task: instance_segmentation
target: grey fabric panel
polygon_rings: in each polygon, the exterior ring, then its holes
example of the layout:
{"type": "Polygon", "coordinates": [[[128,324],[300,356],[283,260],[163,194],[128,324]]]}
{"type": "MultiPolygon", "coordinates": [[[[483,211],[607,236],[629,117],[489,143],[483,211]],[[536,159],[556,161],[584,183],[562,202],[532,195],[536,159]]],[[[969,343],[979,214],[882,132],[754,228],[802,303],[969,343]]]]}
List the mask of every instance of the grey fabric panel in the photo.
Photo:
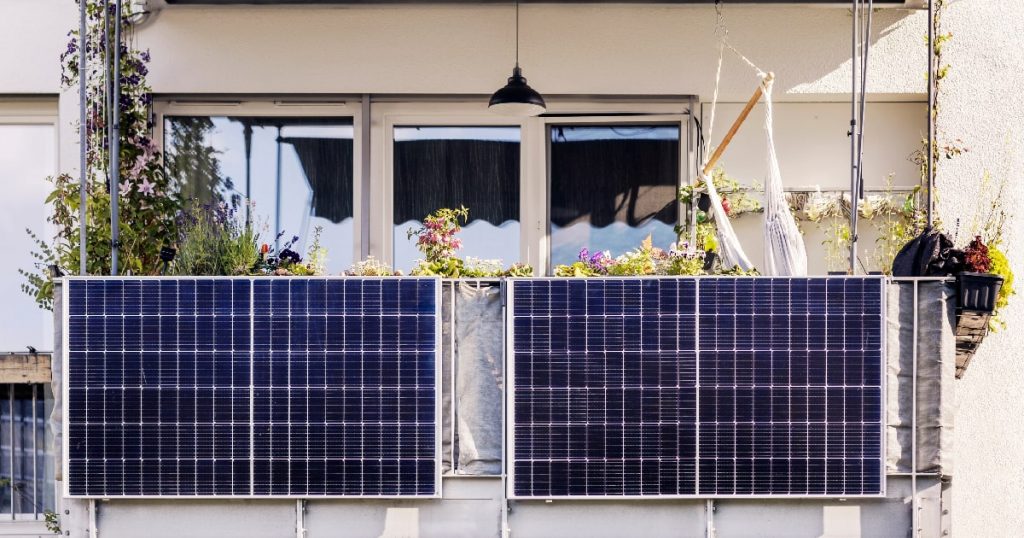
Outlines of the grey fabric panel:
{"type": "Polygon", "coordinates": [[[503,413],[504,333],[505,329],[500,286],[459,281],[456,285],[455,306],[456,364],[455,368],[457,440],[457,473],[472,475],[497,475],[501,474],[503,413]]]}
{"type": "Polygon", "coordinates": [[[441,347],[442,353],[441,408],[442,437],[441,441],[442,463],[442,474],[452,473],[453,452],[452,410],[452,363],[454,351],[453,340],[454,335],[452,302],[454,297],[453,290],[453,282],[445,281],[442,285],[442,303],[441,307],[442,327],[442,336],[441,347]]]}
{"type": "MultiPolygon", "coordinates": [[[[947,477],[953,475],[953,386],[955,370],[955,343],[954,338],[955,292],[952,285],[936,281],[918,281],[917,287],[917,472],[939,472],[947,477]]],[[[886,472],[910,472],[912,465],[913,368],[915,319],[914,282],[904,281],[890,284],[887,296],[887,393],[886,472]]]]}
{"type": "MultiPolygon", "coordinates": [[[[63,307],[63,284],[59,281],[54,284],[53,319],[54,334],[53,347],[53,354],[51,358],[51,386],[53,398],[52,410],[47,425],[48,437],[54,458],[55,480],[59,489],[61,485],[63,468],[63,415],[62,411],[63,405],[62,377],[63,361],[63,307]]],[[[57,500],[62,497],[62,492],[58,491],[56,495],[57,500]]]]}

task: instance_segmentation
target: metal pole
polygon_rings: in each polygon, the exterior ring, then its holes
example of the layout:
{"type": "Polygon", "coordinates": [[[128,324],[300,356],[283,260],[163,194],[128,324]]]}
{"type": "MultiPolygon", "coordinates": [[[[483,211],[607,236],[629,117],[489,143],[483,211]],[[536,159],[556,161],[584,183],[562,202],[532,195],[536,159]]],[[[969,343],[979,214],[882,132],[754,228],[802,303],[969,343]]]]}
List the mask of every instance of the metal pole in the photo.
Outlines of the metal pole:
{"type": "Polygon", "coordinates": [[[251,155],[252,133],[252,124],[246,119],[243,130],[246,160],[245,179],[246,196],[245,211],[245,220],[247,229],[251,225],[250,202],[252,197],[251,190],[251,155]]]}
{"type": "Polygon", "coordinates": [[[32,472],[33,476],[32,481],[32,509],[35,519],[39,520],[39,502],[37,493],[39,488],[38,457],[37,400],[38,384],[32,384],[32,421],[30,429],[32,437],[32,472]]]}
{"type": "Polygon", "coordinates": [[[850,221],[850,261],[849,268],[850,274],[854,274],[856,270],[857,239],[855,233],[857,225],[856,197],[857,193],[858,163],[857,156],[858,152],[857,119],[858,66],[859,30],[859,19],[858,14],[860,0],[852,0],[851,68],[851,114],[849,135],[850,139],[850,154],[851,162],[850,185],[851,208],[850,221]]]}
{"type": "Polygon", "coordinates": [[[16,445],[15,422],[15,411],[14,407],[15,401],[14,392],[15,388],[15,384],[8,384],[9,408],[8,406],[10,429],[10,451],[9,458],[11,501],[11,520],[16,520],[16,509],[15,505],[16,491],[15,458],[16,445]]]}
{"type": "Polygon", "coordinates": [[[119,159],[120,119],[120,76],[122,9],[122,0],[115,0],[115,15],[113,63],[112,90],[112,130],[110,147],[111,167],[110,213],[111,223],[111,275],[118,275],[119,237],[119,211],[118,204],[120,181],[119,159]]]}
{"type": "Polygon", "coordinates": [[[282,162],[282,142],[281,133],[282,127],[278,125],[276,156],[276,166],[275,195],[275,252],[279,254],[280,248],[281,220],[282,162]]]}
{"type": "Polygon", "coordinates": [[[914,280],[913,285],[913,298],[914,304],[913,308],[912,355],[911,408],[911,479],[912,497],[911,501],[912,517],[912,536],[917,536],[919,532],[919,502],[917,492],[917,473],[918,469],[917,458],[917,390],[918,368],[918,348],[919,328],[918,324],[919,306],[919,280],[914,280]]]}
{"type": "Polygon", "coordinates": [[[935,132],[935,60],[934,56],[935,50],[935,37],[934,33],[935,17],[934,0],[928,0],[928,90],[928,135],[926,160],[927,204],[927,226],[931,228],[933,221],[934,156],[935,132]]]}
{"type": "Polygon", "coordinates": [[[79,271],[80,275],[87,275],[87,228],[86,224],[87,212],[87,185],[88,181],[87,162],[88,137],[87,120],[87,65],[86,42],[87,25],[86,0],[80,0],[79,51],[79,76],[80,120],[80,196],[79,223],[80,241],[79,246],[80,264],[79,271]]]}

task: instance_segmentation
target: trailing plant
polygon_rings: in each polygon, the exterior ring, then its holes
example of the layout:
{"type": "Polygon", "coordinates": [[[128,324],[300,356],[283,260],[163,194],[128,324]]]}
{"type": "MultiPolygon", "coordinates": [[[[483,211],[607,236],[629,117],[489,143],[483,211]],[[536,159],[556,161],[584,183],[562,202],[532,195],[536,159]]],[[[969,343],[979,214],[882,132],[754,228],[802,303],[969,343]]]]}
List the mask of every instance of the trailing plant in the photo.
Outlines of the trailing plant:
{"type": "MultiPolygon", "coordinates": [[[[161,266],[160,251],[176,239],[175,218],[182,206],[162,168],[159,149],[151,138],[151,90],[146,80],[150,54],[134,47],[133,28],[128,21],[132,14],[130,4],[126,4],[120,21],[116,20],[113,3],[96,0],[85,0],[86,4],[89,71],[82,76],[78,71],[78,52],[82,42],[76,29],[71,32],[67,49],[60,55],[62,88],[68,90],[80,83],[86,84],[86,101],[90,104],[85,125],[78,126],[86,131],[86,220],[84,224],[87,233],[86,270],[91,274],[109,274],[112,248],[110,213],[111,193],[119,197],[119,273],[141,275],[156,273],[161,266]],[[112,79],[112,72],[103,72],[105,43],[114,43],[114,30],[119,24],[122,37],[120,71],[120,93],[116,97],[120,105],[120,184],[110,186],[107,181],[110,159],[110,145],[105,126],[111,110],[105,98],[105,80],[112,79]],[[109,33],[104,37],[104,13],[111,19],[109,33]]],[[[52,279],[43,264],[52,263],[67,273],[78,273],[80,265],[79,179],[64,174],[49,178],[55,187],[47,199],[49,218],[56,231],[51,240],[34,237],[36,264],[35,270],[23,270],[26,280],[23,288],[43,309],[52,307],[52,279]]]]}
{"type": "MultiPolygon", "coordinates": [[[[711,179],[720,197],[722,206],[729,218],[735,218],[745,213],[763,211],[763,205],[749,194],[753,189],[743,185],[736,179],[726,173],[722,166],[718,166],[711,172],[711,179]]],[[[678,197],[680,202],[694,205],[694,209],[697,213],[698,222],[704,222],[710,219],[706,211],[696,207],[698,198],[708,192],[704,179],[700,179],[693,185],[685,185],[679,191],[678,197]]]]}
{"type": "Polygon", "coordinates": [[[998,243],[988,245],[988,252],[991,263],[989,270],[992,273],[1002,277],[1003,281],[996,299],[995,309],[995,313],[990,320],[990,328],[997,329],[1005,328],[1006,324],[1000,313],[1009,303],[1010,297],[1016,293],[1014,286],[1014,274],[1012,270],[1008,259],[998,243]]]}

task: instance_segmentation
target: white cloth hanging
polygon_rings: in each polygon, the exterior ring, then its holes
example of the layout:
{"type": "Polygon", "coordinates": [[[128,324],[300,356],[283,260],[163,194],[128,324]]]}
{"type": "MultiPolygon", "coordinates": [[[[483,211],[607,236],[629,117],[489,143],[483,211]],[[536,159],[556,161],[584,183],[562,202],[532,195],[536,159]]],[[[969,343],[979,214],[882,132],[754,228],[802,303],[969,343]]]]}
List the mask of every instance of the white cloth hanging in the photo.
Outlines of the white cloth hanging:
{"type": "MultiPolygon", "coordinates": [[[[720,197],[711,177],[702,173],[700,178],[705,184],[709,198],[716,227],[716,233],[718,241],[718,252],[723,266],[729,269],[737,267],[744,271],[750,271],[753,266],[743,249],[738,237],[733,229],[730,219],[725,211],[720,197]]],[[[708,128],[708,136],[705,142],[704,149],[705,161],[710,154],[708,142],[711,138],[714,126],[723,60],[723,55],[726,44],[723,38],[720,43],[716,77],[708,128]]],[[[702,171],[706,162],[702,162],[700,168],[702,171]]]]}
{"type": "Polygon", "coordinates": [[[765,251],[764,274],[772,276],[807,276],[807,255],[802,235],[789,208],[786,200],[774,143],[773,130],[773,110],[772,99],[773,77],[765,77],[763,81],[763,96],[765,104],[765,116],[764,125],[767,147],[768,178],[765,184],[764,238],[765,242],[765,251]]]}

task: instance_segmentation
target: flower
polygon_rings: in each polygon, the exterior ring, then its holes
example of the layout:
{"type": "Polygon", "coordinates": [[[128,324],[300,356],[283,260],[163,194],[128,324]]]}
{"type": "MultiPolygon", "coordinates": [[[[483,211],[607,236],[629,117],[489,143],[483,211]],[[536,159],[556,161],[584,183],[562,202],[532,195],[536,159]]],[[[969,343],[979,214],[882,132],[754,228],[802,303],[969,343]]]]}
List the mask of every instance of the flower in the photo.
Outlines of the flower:
{"type": "Polygon", "coordinates": [[[139,191],[141,194],[152,195],[156,194],[155,188],[155,184],[149,181],[149,178],[143,178],[142,182],[139,186],[139,191]]]}

